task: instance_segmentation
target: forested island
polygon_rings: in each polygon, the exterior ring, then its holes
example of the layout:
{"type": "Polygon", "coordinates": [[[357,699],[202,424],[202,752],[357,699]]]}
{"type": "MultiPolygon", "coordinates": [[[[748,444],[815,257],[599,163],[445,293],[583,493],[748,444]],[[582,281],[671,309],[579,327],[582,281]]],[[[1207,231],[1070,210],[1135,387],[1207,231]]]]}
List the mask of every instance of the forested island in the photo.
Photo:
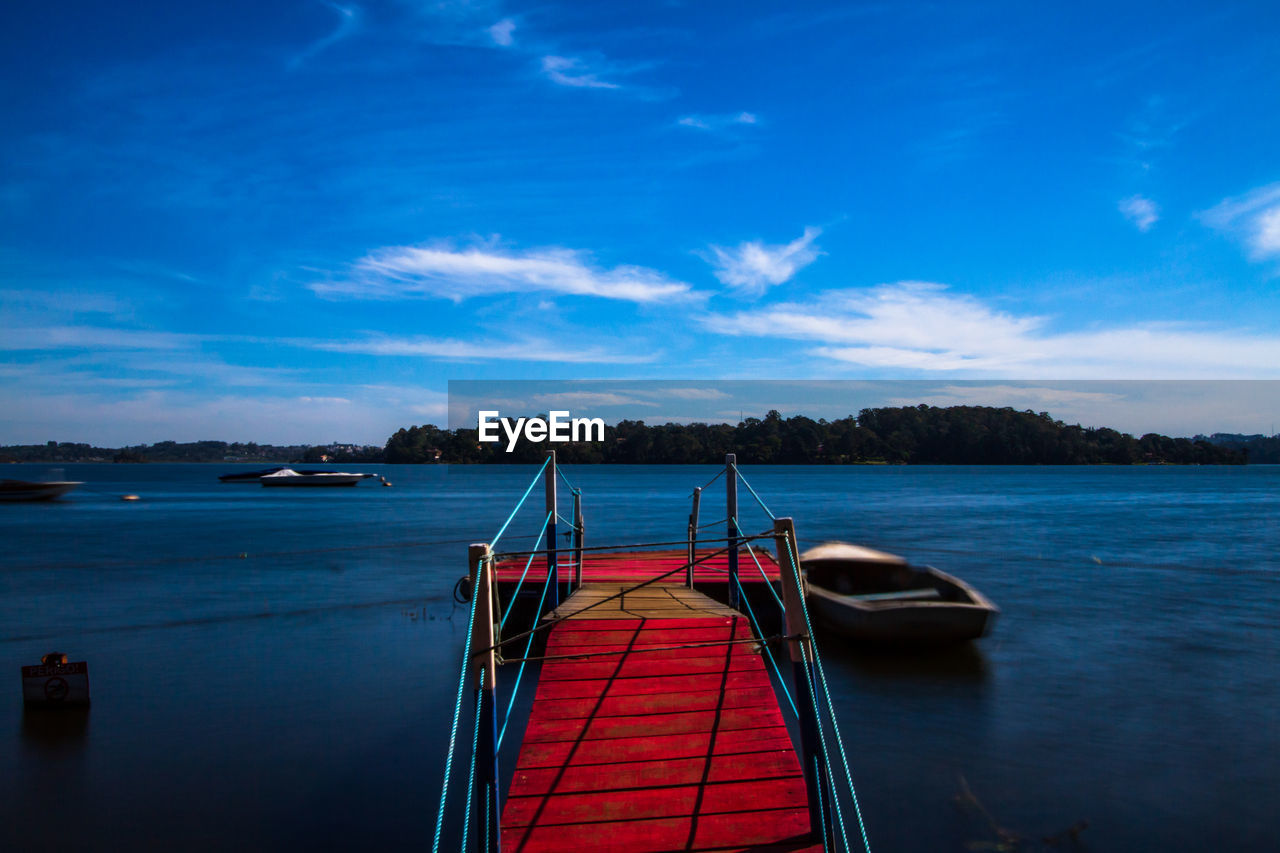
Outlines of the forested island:
{"type": "Polygon", "coordinates": [[[1178,439],[1152,433],[1137,437],[1111,429],[1067,425],[1047,413],[978,406],[933,407],[924,406],[862,409],[858,415],[830,421],[797,415],[786,419],[776,411],[735,424],[650,424],[629,420],[605,427],[605,441],[556,444],[521,442],[508,454],[504,443],[479,443],[475,429],[446,430],[430,425],[401,428],[383,446],[348,444],[274,446],[265,444],[206,441],[181,443],[169,441],[111,449],[67,441],[0,447],[0,462],[60,463],[65,462],[444,463],[540,463],[549,447],[567,464],[717,464],[732,451],[742,464],[961,464],[965,465],[1196,464],[1280,463],[1280,436],[1225,434],[1178,439]]]}
{"type": "Polygon", "coordinates": [[[772,410],[763,419],[748,418],[737,424],[654,424],[625,420],[606,428],[604,442],[554,444],[520,442],[510,454],[504,444],[479,443],[475,429],[445,430],[429,425],[401,429],[388,440],[383,460],[390,463],[519,463],[540,461],[551,446],[564,464],[599,463],[716,464],[732,451],[741,464],[963,464],[967,465],[1040,464],[1244,464],[1250,457],[1244,448],[1226,446],[1204,437],[1190,439],[1151,434],[1136,437],[1107,428],[1088,428],[1055,420],[1048,413],[979,406],[936,407],[924,406],[863,409],[858,415],[832,421],[798,416],[787,418],[772,410]]]}

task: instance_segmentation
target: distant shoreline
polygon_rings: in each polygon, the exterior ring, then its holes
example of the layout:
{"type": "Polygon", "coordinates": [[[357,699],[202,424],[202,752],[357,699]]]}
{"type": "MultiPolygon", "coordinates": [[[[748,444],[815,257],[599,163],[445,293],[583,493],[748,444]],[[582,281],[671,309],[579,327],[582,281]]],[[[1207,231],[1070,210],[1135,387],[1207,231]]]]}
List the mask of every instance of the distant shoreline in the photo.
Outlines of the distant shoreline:
{"type": "Polygon", "coordinates": [[[59,463],[193,463],[226,465],[495,464],[541,463],[547,450],[555,449],[562,464],[719,464],[727,453],[735,453],[741,465],[1228,465],[1280,463],[1280,436],[1224,434],[1177,438],[1151,433],[1138,437],[1104,427],[1085,427],[1054,420],[1048,413],[975,406],[934,407],[925,405],[865,410],[834,422],[769,412],[764,419],[747,418],[735,425],[698,423],[649,425],[634,420],[606,426],[604,441],[554,443],[522,441],[509,452],[501,444],[480,442],[475,429],[442,429],[430,424],[399,429],[382,446],[335,443],[323,445],[276,445],[220,441],[168,442],[112,448],[63,441],[0,447],[0,462],[59,463]]]}

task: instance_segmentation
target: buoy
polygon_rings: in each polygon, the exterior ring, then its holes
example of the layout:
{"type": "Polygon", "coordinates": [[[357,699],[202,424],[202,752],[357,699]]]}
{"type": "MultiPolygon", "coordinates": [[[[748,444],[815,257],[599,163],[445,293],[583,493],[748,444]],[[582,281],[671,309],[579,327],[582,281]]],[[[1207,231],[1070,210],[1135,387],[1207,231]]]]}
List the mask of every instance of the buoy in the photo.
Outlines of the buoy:
{"type": "Polygon", "coordinates": [[[67,655],[60,652],[53,652],[43,655],[39,666],[22,666],[24,704],[28,706],[49,707],[83,706],[89,704],[89,689],[87,665],[86,661],[68,662],[67,655]]]}
{"type": "Polygon", "coordinates": [[[121,501],[137,501],[141,498],[136,494],[126,494],[121,497],[121,501]]]}
{"type": "Polygon", "coordinates": [[[383,479],[382,477],[382,486],[386,487],[390,487],[392,485],[390,481],[386,480],[385,476],[383,479]]]}

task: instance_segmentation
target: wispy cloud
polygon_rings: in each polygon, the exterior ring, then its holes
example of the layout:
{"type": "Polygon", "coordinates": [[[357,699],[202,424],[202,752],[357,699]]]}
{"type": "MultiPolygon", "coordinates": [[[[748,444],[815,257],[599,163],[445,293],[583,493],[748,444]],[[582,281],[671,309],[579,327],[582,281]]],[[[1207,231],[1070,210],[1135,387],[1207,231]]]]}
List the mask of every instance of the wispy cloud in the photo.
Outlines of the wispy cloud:
{"type": "Polygon", "coordinates": [[[494,43],[500,46],[509,47],[514,44],[514,39],[513,34],[516,28],[516,24],[514,20],[510,18],[504,18],[486,29],[494,43]]]}
{"type": "Polygon", "coordinates": [[[619,89],[621,85],[599,78],[599,73],[590,68],[583,59],[554,55],[542,56],[541,65],[544,75],[554,82],[561,85],[580,88],[619,89]]]}
{"type": "Polygon", "coordinates": [[[575,349],[546,341],[532,340],[510,341],[506,340],[468,341],[447,338],[372,336],[358,341],[334,341],[294,340],[287,342],[294,345],[324,351],[367,354],[381,356],[423,357],[455,361],[520,361],[583,364],[638,364],[652,362],[658,358],[658,353],[628,354],[614,348],[590,347],[575,349]]]}
{"type": "Polygon", "coordinates": [[[1234,329],[1212,329],[1184,324],[1151,323],[1078,331],[1051,331],[1047,318],[998,311],[974,297],[949,293],[944,285],[920,282],[901,282],[872,288],[831,291],[808,303],[786,303],[772,306],[767,316],[755,311],[703,317],[703,324],[712,331],[730,335],[789,339],[816,343],[809,353],[824,359],[859,367],[914,372],[968,372],[974,374],[1028,378],[1220,378],[1280,376],[1280,339],[1234,329]]]}
{"type": "Polygon", "coordinates": [[[1118,203],[1118,210],[1142,232],[1147,232],[1159,220],[1159,208],[1153,201],[1140,195],[1135,195],[1124,199],[1118,203]]]}
{"type": "Polygon", "coordinates": [[[723,283],[742,292],[757,295],[762,294],[770,287],[788,281],[802,268],[814,261],[820,253],[813,241],[821,234],[820,228],[806,227],[802,236],[785,245],[766,245],[759,241],[745,242],[732,249],[712,245],[707,259],[716,269],[715,275],[723,283]]]}
{"type": "Polygon", "coordinates": [[[310,288],[320,296],[377,299],[416,297],[444,298],[459,301],[480,295],[545,292],[596,297],[644,303],[695,298],[690,286],[649,268],[628,265],[605,269],[595,266],[583,252],[561,248],[544,248],[521,253],[477,248],[458,251],[447,248],[391,247],[373,252],[355,263],[347,279],[313,283],[310,288]]]}
{"type": "Polygon", "coordinates": [[[715,115],[696,114],[680,117],[676,125],[707,131],[723,130],[738,126],[752,126],[758,124],[758,117],[754,114],[746,111],[735,114],[715,115]]]}
{"type": "Polygon", "coordinates": [[[3,349],[9,350],[121,349],[126,350],[172,350],[190,347],[208,338],[189,334],[90,326],[43,326],[4,329],[3,349]]]}
{"type": "Polygon", "coordinates": [[[336,28],[330,33],[307,46],[304,50],[292,58],[287,65],[291,69],[296,69],[308,60],[355,32],[360,22],[360,9],[354,5],[345,6],[324,0],[324,4],[338,14],[339,18],[336,28]]]}
{"type": "Polygon", "coordinates": [[[1201,220],[1212,227],[1230,234],[1243,241],[1249,249],[1251,260],[1263,260],[1280,255],[1280,181],[1256,189],[1243,195],[1225,199],[1214,207],[1200,214],[1201,220]]]}

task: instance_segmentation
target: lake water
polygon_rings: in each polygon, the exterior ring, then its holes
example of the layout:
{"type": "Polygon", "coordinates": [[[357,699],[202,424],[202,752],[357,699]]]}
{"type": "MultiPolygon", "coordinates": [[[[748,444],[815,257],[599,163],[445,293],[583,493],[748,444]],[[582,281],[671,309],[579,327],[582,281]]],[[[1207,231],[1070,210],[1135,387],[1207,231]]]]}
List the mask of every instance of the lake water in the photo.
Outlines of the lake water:
{"type": "MultiPolygon", "coordinates": [[[[65,465],[66,476],[88,484],[59,503],[0,505],[0,655],[11,678],[0,715],[0,850],[430,848],[467,617],[449,593],[466,566],[466,543],[491,538],[536,471],[524,466],[370,466],[395,484],[309,491],[219,484],[217,465],[65,465]],[[87,716],[23,715],[18,668],[53,648],[90,663],[93,705],[87,716]]],[[[1275,850],[1280,826],[1280,567],[1280,467],[1238,468],[744,467],[743,472],[776,514],[794,516],[802,547],[831,537],[857,541],[936,566],[970,581],[1004,611],[991,636],[959,651],[892,657],[823,646],[873,851],[962,851],[996,838],[985,818],[956,799],[966,783],[995,822],[1043,849],[1039,839],[1087,819],[1080,843],[1085,850],[1275,850]]],[[[588,544],[681,537],[691,488],[712,478],[714,467],[566,467],[584,497],[588,544]]],[[[537,530],[542,512],[530,506],[503,541],[537,530]]],[[[743,490],[743,528],[765,529],[764,518],[743,490]]],[[[719,517],[719,482],[704,495],[704,519],[719,517]]],[[[37,478],[39,466],[9,466],[4,476],[37,478]]]]}

